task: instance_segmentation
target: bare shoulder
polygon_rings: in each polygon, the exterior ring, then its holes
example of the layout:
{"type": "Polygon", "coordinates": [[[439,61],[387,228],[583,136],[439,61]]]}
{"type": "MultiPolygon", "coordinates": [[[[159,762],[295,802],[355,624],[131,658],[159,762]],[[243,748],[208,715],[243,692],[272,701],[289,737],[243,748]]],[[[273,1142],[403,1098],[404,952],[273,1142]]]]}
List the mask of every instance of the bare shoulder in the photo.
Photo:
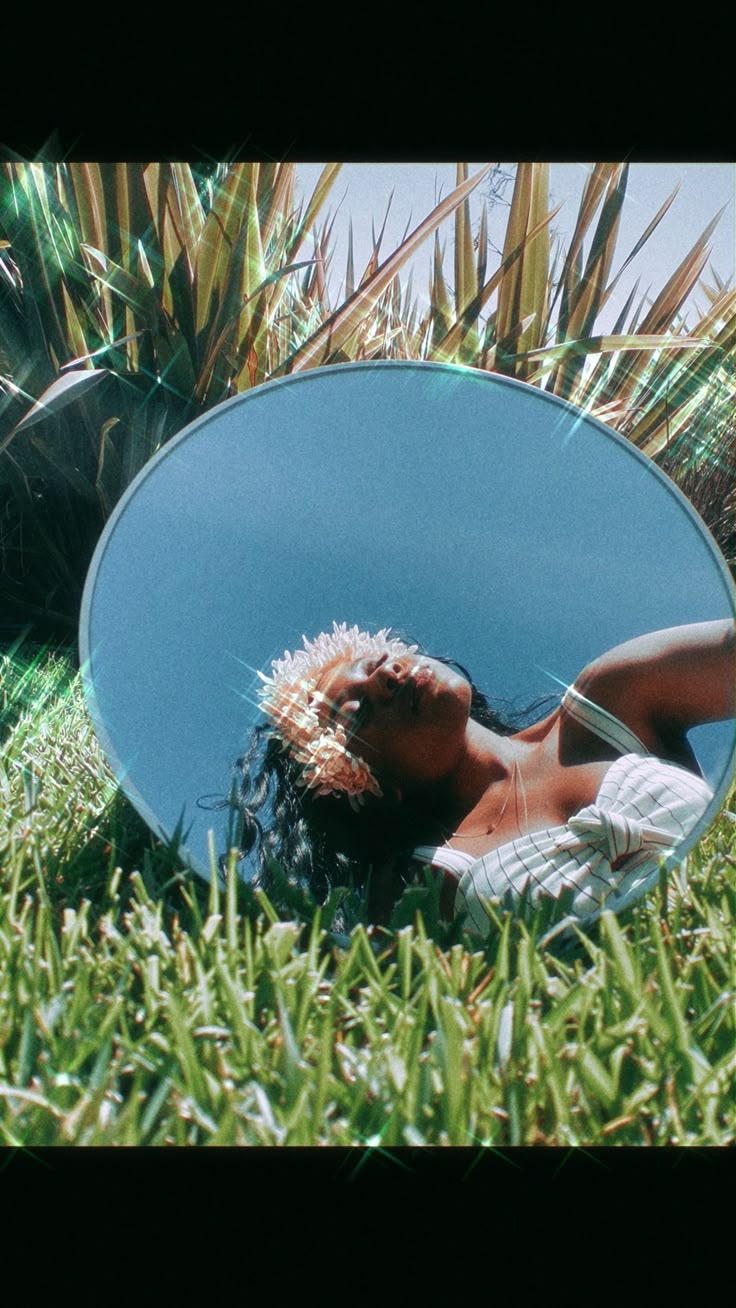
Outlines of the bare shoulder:
{"type": "Polygon", "coordinates": [[[734,623],[728,619],[663,629],[638,636],[607,651],[584,668],[574,683],[579,692],[619,718],[651,749],[658,749],[665,745],[677,751],[689,728],[699,724],[733,717],[736,680],[736,659],[734,649],[734,623]]]}

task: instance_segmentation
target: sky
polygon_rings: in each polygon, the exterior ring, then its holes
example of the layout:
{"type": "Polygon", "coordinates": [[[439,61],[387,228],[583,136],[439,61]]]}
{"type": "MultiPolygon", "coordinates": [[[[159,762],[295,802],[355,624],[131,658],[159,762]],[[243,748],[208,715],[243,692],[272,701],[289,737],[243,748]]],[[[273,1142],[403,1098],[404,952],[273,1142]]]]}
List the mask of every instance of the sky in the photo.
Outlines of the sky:
{"type": "MultiPolygon", "coordinates": [[[[736,269],[735,165],[722,163],[636,163],[631,165],[613,268],[614,275],[665,199],[679,185],[679,194],[663,220],[625,272],[620,285],[600,316],[598,328],[609,331],[638,277],[640,296],[650,287],[656,295],[720,208],[726,208],[712,237],[711,262],[722,281],[734,280],[736,269]]],[[[337,212],[334,230],[335,255],[330,275],[335,295],[344,282],[349,221],[352,217],[356,279],[361,277],[372,248],[371,222],[379,232],[392,189],[394,193],[381,250],[381,259],[393,251],[401,241],[408,222],[410,232],[456,184],[456,166],[450,163],[392,164],[344,163],[330,194],[326,207],[337,212]]],[[[552,163],[550,173],[550,206],[564,205],[552,225],[564,242],[573,230],[585,179],[591,163],[552,163]]],[[[410,268],[414,268],[413,287],[421,309],[428,301],[429,270],[434,238],[429,237],[400,274],[403,287],[410,268]]],[[[324,164],[297,164],[297,186],[308,200],[324,164]]],[[[498,204],[489,211],[490,240],[501,249],[508,207],[498,204]]],[[[439,228],[440,240],[446,242],[445,279],[453,283],[453,215],[439,228]]],[[[475,231],[487,181],[483,180],[471,197],[471,215],[475,231]]],[[[706,305],[702,292],[692,297],[689,308],[706,305]]],[[[503,198],[510,200],[513,184],[508,185],[503,198]]],[[[470,176],[482,165],[469,164],[470,176]]],[[[507,173],[514,165],[502,164],[507,173]]],[[[490,271],[497,265],[489,260],[490,271]]]]}

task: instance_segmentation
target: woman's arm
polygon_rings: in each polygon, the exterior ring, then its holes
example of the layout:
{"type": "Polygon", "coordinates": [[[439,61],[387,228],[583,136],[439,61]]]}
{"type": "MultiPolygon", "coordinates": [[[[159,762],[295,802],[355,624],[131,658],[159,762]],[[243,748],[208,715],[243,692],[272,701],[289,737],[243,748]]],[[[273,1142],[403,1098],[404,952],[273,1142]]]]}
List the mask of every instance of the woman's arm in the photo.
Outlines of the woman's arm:
{"type": "Polygon", "coordinates": [[[575,685],[581,693],[620,718],[649,746],[659,740],[671,740],[675,734],[681,736],[694,725],[734,717],[736,690],[736,653],[734,641],[734,623],[728,619],[668,628],[638,637],[613,648],[589,664],[577,679],[575,685]]]}

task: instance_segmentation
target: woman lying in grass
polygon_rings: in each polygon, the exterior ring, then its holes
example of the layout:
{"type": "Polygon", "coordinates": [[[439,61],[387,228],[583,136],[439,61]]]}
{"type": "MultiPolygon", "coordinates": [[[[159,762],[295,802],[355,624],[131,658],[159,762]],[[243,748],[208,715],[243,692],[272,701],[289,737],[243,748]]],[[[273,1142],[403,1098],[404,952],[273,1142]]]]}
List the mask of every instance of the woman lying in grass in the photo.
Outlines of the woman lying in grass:
{"type": "Polygon", "coordinates": [[[543,895],[560,902],[571,920],[592,923],[604,908],[620,909],[643,895],[658,878],[661,857],[680,844],[704,813],[714,795],[702,776],[686,734],[692,726],[734,716],[734,625],[726,620],[671,628],[628,640],[587,665],[553,710],[529,726],[498,718],[463,668],[451,661],[433,658],[382,631],[373,636],[338,625],[274,664],[260,694],[269,723],[257,727],[249,753],[240,761],[233,801],[241,816],[239,842],[244,856],[255,854],[258,878],[265,879],[269,856],[321,898],[332,885],[369,881],[374,911],[379,920],[397,897],[412,865],[430,864],[441,877],[444,914],[466,913],[468,927],[482,935],[488,931],[487,899],[499,899],[518,907],[543,895]]]}

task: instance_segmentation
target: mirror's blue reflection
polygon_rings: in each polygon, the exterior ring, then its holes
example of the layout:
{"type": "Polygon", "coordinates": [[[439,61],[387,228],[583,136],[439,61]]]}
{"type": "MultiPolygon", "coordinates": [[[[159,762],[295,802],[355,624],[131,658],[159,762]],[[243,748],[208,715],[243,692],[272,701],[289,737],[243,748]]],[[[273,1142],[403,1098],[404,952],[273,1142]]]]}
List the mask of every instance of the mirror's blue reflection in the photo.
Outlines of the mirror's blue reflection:
{"type": "MultiPolygon", "coordinates": [[[[606,652],[653,631],[720,621],[726,633],[733,619],[730,580],[713,544],[682,497],[641,456],[603,427],[539,391],[492,376],[443,366],[388,363],[327,368],[268,385],[222,406],[190,428],[149,465],[118,508],[97,551],[85,595],[80,645],[89,665],[90,702],[106,750],[131,798],[157,830],[170,835],[182,819],[189,858],[200,873],[209,875],[208,829],[219,855],[228,848],[229,814],[197,806],[200,798],[229,792],[235,765],[263,717],[257,706],[258,669],[268,673],[273,659],[343,622],[371,633],[388,627],[432,656],[457,660],[491,700],[504,700],[508,718],[536,703],[523,722],[558,721],[561,692],[606,652]]],[[[566,790],[544,772],[527,727],[518,759],[500,758],[479,773],[491,787],[467,838],[449,842],[476,859],[504,835],[549,829],[599,795],[589,770],[632,750],[590,744],[602,736],[572,716],[554,756],[588,768],[588,782],[566,790]],[[515,784],[500,826],[497,814],[515,784]]],[[[714,707],[698,709],[687,721],[689,745],[648,735],[647,707],[632,681],[628,698],[615,689],[607,707],[651,753],[696,776],[698,764],[714,798],[700,810],[712,816],[726,788],[733,755],[733,721],[706,722],[714,707]]],[[[463,826],[478,780],[443,816],[452,834],[463,826]]],[[[693,643],[689,655],[710,677],[714,667],[693,643]]],[[[435,847],[441,834],[429,821],[420,846],[435,847]]],[[[392,693],[415,665],[398,660],[392,693]]],[[[687,677],[668,693],[687,700],[687,677]]],[[[333,702],[347,688],[328,685],[333,702]]]]}

